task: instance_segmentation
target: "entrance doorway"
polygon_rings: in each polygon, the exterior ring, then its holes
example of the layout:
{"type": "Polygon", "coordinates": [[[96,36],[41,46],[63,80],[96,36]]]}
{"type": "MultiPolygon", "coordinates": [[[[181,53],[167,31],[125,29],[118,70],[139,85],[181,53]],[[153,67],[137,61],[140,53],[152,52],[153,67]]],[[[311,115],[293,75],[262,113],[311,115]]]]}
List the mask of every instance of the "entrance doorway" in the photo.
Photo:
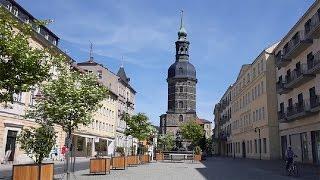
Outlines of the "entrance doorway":
{"type": "Polygon", "coordinates": [[[286,136],[281,136],[281,147],[282,159],[285,160],[286,158],[287,143],[287,136],[285,135],[286,136]]]}
{"type": "Polygon", "coordinates": [[[14,157],[16,145],[16,140],[18,131],[8,130],[7,134],[6,145],[5,149],[5,153],[7,153],[7,151],[11,151],[10,155],[8,159],[8,161],[14,161],[14,157]]]}
{"type": "Polygon", "coordinates": [[[245,158],[246,158],[246,148],[244,140],[242,143],[242,157],[245,158]]]}
{"type": "Polygon", "coordinates": [[[313,159],[313,163],[318,164],[320,164],[320,131],[313,131],[311,132],[312,146],[312,151],[313,159]]]}

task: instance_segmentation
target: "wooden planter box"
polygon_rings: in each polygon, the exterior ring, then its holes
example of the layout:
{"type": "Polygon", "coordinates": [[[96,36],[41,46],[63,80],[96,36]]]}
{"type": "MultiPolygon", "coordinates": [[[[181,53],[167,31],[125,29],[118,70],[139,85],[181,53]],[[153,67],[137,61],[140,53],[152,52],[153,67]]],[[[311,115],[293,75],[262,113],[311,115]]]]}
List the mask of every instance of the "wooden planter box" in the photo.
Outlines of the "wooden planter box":
{"type": "Polygon", "coordinates": [[[52,163],[46,163],[44,164],[39,164],[41,165],[35,164],[27,164],[13,165],[13,173],[12,171],[13,180],[53,180],[54,176],[54,164],[52,163]]]}
{"type": "Polygon", "coordinates": [[[126,157],[124,156],[120,156],[116,157],[112,157],[112,164],[111,162],[112,166],[112,169],[125,169],[126,167],[126,157]]]}
{"type": "Polygon", "coordinates": [[[202,159],[201,160],[201,155],[194,155],[194,160],[197,161],[201,161],[202,159]]]}
{"type": "Polygon", "coordinates": [[[139,163],[139,156],[127,156],[127,161],[126,161],[129,166],[132,165],[138,165],[139,163]]]}
{"type": "Polygon", "coordinates": [[[150,161],[150,156],[148,155],[141,155],[140,158],[141,163],[145,164],[143,163],[149,163],[150,161]]]}
{"type": "Polygon", "coordinates": [[[156,161],[160,161],[164,160],[164,154],[160,153],[156,153],[156,161]]]}
{"type": "Polygon", "coordinates": [[[108,158],[96,158],[94,159],[90,159],[90,173],[102,174],[101,173],[107,174],[108,171],[110,175],[110,161],[112,161],[108,158]]]}

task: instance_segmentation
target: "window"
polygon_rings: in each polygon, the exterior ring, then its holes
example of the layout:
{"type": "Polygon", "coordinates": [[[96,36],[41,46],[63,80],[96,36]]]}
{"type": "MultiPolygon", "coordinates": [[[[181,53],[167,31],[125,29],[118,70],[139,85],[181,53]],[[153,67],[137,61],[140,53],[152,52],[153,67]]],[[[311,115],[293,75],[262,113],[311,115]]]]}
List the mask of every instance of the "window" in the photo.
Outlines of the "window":
{"type": "Polygon", "coordinates": [[[179,88],[179,92],[183,92],[183,86],[180,86],[179,88]]]}
{"type": "Polygon", "coordinates": [[[261,112],[262,114],[261,109],[262,108],[259,108],[259,119],[260,121],[262,117],[261,112]]]}
{"type": "Polygon", "coordinates": [[[252,114],[253,118],[253,121],[256,121],[255,111],[253,111],[253,116],[252,114]]]}
{"type": "Polygon", "coordinates": [[[21,93],[17,93],[13,94],[13,100],[16,102],[20,102],[21,104],[22,100],[22,93],[20,92],[21,93]]]}
{"type": "Polygon", "coordinates": [[[77,151],[83,151],[84,147],[85,139],[84,137],[77,136],[77,151]]]}
{"type": "Polygon", "coordinates": [[[183,115],[179,115],[179,122],[183,122],[183,115]]]}
{"type": "Polygon", "coordinates": [[[102,79],[102,71],[100,69],[98,72],[98,78],[101,79],[102,79]]]}
{"type": "Polygon", "coordinates": [[[31,91],[30,98],[30,100],[29,105],[32,106],[34,105],[35,91],[33,88],[31,91]]]}
{"type": "Polygon", "coordinates": [[[267,153],[267,147],[266,138],[263,138],[263,145],[264,151],[262,152],[267,153]]]}
{"type": "Polygon", "coordinates": [[[183,102],[181,101],[179,101],[179,106],[177,107],[182,108],[183,108],[183,102]]]}
{"type": "Polygon", "coordinates": [[[262,119],[265,119],[265,110],[263,106],[262,109],[262,119]]]}
{"type": "Polygon", "coordinates": [[[265,93],[264,92],[264,82],[262,80],[261,85],[261,94],[265,93]]]}
{"type": "Polygon", "coordinates": [[[255,138],[254,143],[255,149],[255,153],[257,153],[257,140],[255,138]]]}

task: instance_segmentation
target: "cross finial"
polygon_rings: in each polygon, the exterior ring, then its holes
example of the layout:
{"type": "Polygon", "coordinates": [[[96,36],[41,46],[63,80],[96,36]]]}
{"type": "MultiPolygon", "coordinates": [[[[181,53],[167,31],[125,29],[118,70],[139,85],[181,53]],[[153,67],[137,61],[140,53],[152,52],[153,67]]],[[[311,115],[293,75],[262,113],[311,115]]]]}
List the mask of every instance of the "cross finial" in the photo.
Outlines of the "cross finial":
{"type": "Polygon", "coordinates": [[[91,62],[92,60],[93,62],[93,45],[91,41],[90,42],[90,53],[89,54],[90,58],[89,56],[91,62]]]}

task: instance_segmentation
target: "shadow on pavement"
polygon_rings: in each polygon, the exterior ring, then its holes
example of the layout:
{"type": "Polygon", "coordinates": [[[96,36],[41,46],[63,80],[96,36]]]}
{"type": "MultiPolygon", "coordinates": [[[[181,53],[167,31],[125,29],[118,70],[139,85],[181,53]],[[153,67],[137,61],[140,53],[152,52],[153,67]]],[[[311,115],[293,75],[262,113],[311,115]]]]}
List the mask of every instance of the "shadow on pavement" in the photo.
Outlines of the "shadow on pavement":
{"type": "Polygon", "coordinates": [[[235,159],[224,157],[211,157],[204,161],[200,161],[206,168],[196,168],[199,173],[206,179],[216,179],[220,180],[225,179],[234,179],[238,180],[245,179],[255,179],[260,180],[267,179],[265,180],[292,179],[317,180],[320,180],[320,167],[312,165],[298,164],[299,176],[294,178],[286,176],[285,166],[285,162],[278,160],[265,160],[243,159],[235,159]]]}

